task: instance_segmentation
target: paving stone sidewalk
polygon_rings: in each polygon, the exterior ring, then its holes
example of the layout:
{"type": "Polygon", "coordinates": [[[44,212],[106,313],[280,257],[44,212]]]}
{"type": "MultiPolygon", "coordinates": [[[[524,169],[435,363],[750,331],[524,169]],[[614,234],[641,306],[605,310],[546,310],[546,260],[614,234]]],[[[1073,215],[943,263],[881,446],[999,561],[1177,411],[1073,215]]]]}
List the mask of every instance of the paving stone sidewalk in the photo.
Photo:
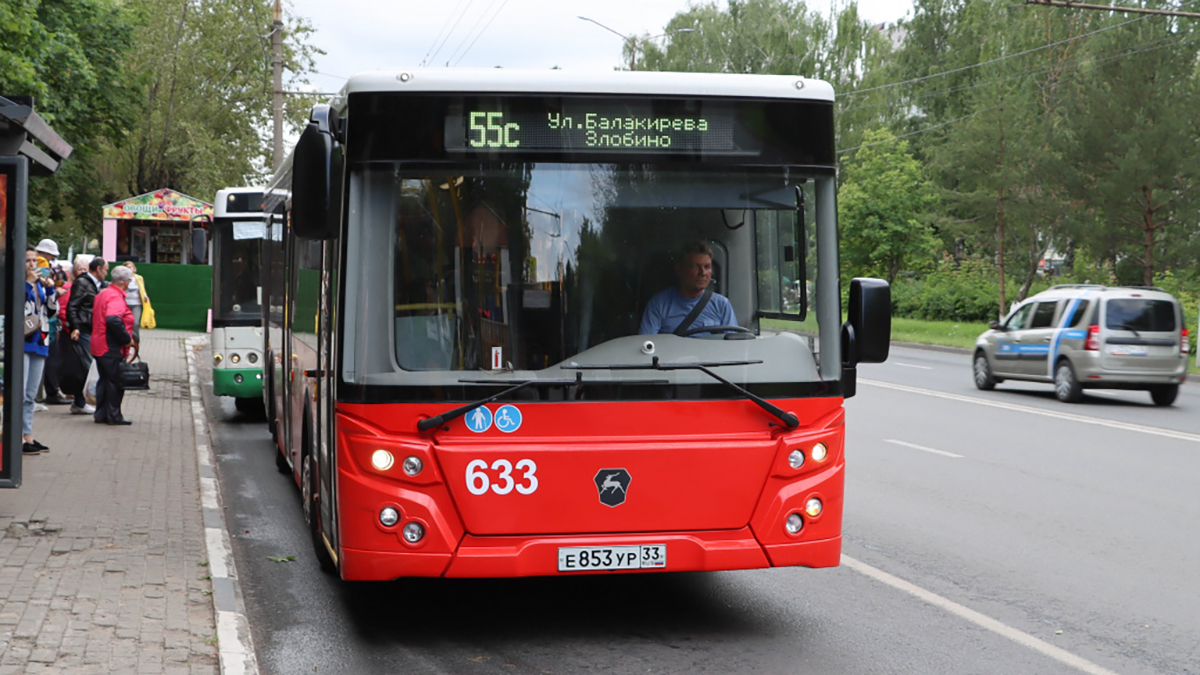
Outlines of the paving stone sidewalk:
{"type": "Polygon", "coordinates": [[[49,453],[23,458],[23,485],[16,490],[0,490],[0,675],[39,673],[134,673],[214,675],[219,671],[212,591],[208,573],[195,440],[184,341],[196,333],[152,329],[143,333],[142,356],[151,365],[151,391],[126,392],[122,411],[135,424],[125,427],[94,425],[91,415],[70,415],[68,406],[55,406],[34,415],[34,438],[51,447],[49,453]]]}

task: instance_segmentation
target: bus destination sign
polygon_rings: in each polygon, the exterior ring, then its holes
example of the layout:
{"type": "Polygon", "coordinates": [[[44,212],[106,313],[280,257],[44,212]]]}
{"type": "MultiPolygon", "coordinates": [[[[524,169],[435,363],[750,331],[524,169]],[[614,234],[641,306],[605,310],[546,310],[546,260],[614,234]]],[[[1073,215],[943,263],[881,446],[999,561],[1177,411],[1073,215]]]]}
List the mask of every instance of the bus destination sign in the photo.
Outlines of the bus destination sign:
{"type": "Polygon", "coordinates": [[[512,101],[489,99],[449,107],[445,123],[446,150],[451,153],[494,154],[541,152],[688,154],[694,153],[743,155],[753,153],[738,141],[738,126],[731,108],[708,106],[670,105],[648,101],[617,103],[589,100],[569,100],[523,99],[512,101]]]}

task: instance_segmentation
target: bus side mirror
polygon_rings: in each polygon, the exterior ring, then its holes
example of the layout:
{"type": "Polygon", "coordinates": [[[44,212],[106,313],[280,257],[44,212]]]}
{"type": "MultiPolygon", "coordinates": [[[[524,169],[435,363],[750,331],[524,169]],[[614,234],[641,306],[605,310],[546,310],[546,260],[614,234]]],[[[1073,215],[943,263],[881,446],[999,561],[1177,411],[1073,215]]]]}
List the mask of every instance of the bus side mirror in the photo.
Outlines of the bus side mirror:
{"type": "Polygon", "coordinates": [[[842,359],[845,366],[854,367],[859,363],[881,363],[887,360],[889,352],[891,327],[890,287],[885,280],[868,278],[854,278],[851,282],[848,306],[848,319],[842,329],[842,359]]]}
{"type": "Polygon", "coordinates": [[[336,237],[338,230],[333,201],[334,188],[335,144],[333,133],[330,127],[330,108],[325,105],[314,106],[310,121],[300,136],[293,154],[292,175],[292,226],[299,237],[322,240],[336,237]]]}

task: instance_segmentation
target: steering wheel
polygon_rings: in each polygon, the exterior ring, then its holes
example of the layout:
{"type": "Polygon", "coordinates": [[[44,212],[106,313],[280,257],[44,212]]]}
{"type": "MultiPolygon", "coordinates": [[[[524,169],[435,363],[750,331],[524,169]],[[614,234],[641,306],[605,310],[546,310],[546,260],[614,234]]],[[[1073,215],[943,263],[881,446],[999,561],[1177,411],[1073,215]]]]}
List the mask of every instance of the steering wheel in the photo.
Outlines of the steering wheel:
{"type": "Polygon", "coordinates": [[[681,336],[686,337],[701,333],[752,333],[751,330],[741,326],[731,325],[719,325],[717,326],[698,326],[690,328],[683,332],[681,336]]]}

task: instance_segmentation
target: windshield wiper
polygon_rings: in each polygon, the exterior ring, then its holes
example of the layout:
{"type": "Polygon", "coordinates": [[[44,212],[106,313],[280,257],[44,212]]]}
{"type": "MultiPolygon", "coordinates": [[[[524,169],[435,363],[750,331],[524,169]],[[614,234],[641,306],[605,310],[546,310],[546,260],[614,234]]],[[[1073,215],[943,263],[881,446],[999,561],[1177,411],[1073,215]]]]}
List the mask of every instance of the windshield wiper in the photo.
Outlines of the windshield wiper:
{"type": "Polygon", "coordinates": [[[787,428],[792,429],[798,427],[799,421],[796,416],[783,410],[740,386],[725,379],[708,369],[714,367],[762,364],[761,360],[683,363],[679,364],[662,364],[658,356],[653,356],[650,364],[575,365],[561,367],[566,370],[698,370],[705,373],[729,388],[739,393],[782,421],[787,428]]]}
{"type": "Polygon", "coordinates": [[[1135,337],[1140,337],[1140,334],[1137,329],[1133,327],[1130,323],[1126,322],[1122,322],[1115,325],[1115,327],[1123,329],[1128,330],[1134,333],[1135,337]]]}
{"type": "Polygon", "coordinates": [[[515,384],[513,386],[493,395],[418,421],[417,427],[419,431],[425,431],[443,424],[468,413],[479,407],[526,387],[534,385],[565,386],[595,384],[668,384],[667,380],[651,380],[586,382],[582,381],[582,373],[578,373],[575,379],[496,380],[457,380],[463,384],[515,384]]]}

